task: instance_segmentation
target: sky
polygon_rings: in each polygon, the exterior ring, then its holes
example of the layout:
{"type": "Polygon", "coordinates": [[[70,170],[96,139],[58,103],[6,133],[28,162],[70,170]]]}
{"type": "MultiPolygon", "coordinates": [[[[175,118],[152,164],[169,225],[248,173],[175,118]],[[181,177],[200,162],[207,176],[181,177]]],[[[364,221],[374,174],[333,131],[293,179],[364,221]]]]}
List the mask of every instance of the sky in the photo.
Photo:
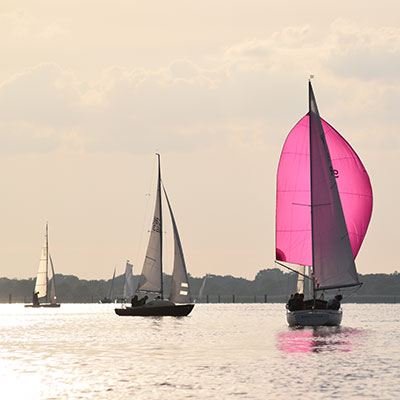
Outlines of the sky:
{"type": "MultiPolygon", "coordinates": [[[[133,261],[135,274],[141,271],[154,204],[156,151],[161,153],[163,179],[176,217],[189,273],[196,277],[209,273],[253,278],[259,270],[275,266],[275,183],[280,152],[288,132],[307,111],[307,82],[310,74],[314,75],[313,85],[321,116],[336,128],[356,150],[370,176],[374,194],[374,205],[371,223],[356,262],[359,273],[391,273],[400,267],[394,251],[400,242],[399,181],[400,138],[400,46],[399,5],[397,1],[346,1],[324,2],[313,0],[276,2],[261,0],[146,1],[124,0],[1,1],[0,6],[0,178],[1,191],[0,246],[0,277],[21,278],[35,277],[47,220],[49,224],[49,245],[56,271],[88,279],[110,279],[115,266],[118,274],[123,273],[126,259],[133,261]]],[[[172,272],[171,226],[166,225],[166,273],[172,272]]]]}

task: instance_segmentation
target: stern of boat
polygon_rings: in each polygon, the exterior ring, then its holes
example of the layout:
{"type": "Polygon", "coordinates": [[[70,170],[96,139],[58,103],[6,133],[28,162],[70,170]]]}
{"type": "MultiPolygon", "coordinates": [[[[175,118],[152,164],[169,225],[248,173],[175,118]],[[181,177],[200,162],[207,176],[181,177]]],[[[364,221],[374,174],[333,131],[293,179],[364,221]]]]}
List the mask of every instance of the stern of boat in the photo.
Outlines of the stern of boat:
{"type": "Polygon", "coordinates": [[[293,326],[338,326],[341,324],[342,316],[342,310],[328,310],[326,309],[322,310],[317,309],[313,310],[309,310],[287,311],[286,316],[288,325],[292,327],[293,326]]]}

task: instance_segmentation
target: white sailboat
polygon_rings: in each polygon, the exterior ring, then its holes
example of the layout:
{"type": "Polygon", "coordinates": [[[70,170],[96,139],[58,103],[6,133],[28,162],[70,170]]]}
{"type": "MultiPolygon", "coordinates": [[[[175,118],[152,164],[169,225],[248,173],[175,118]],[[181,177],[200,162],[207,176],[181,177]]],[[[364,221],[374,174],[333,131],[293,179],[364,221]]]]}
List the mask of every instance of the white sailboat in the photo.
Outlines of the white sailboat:
{"type": "Polygon", "coordinates": [[[290,326],[299,325],[303,326],[340,325],[342,318],[342,310],[337,302],[335,307],[330,307],[323,297],[325,291],[360,286],[354,260],[365,236],[372,212],[372,191],[368,175],[358,156],[345,139],[330,125],[320,117],[312,87],[309,81],[309,113],[300,120],[288,135],[283,148],[279,164],[277,178],[276,233],[276,261],[279,264],[299,274],[298,291],[305,294],[304,300],[300,297],[288,302],[287,321],[290,326]]]}
{"type": "Polygon", "coordinates": [[[189,283],[183,251],[176,223],[166,191],[161,179],[161,174],[160,155],[157,153],[158,165],[158,176],[156,200],[153,221],[147,250],[137,292],[155,295],[157,296],[155,300],[144,303],[143,299],[129,307],[114,309],[117,314],[123,316],[129,315],[134,316],[185,316],[189,314],[195,305],[191,303],[189,283]],[[173,227],[174,245],[174,263],[172,276],[170,296],[168,300],[164,299],[163,268],[163,225],[162,192],[163,192],[167,203],[173,227]]]}
{"type": "Polygon", "coordinates": [[[123,296],[124,301],[128,300],[130,298],[134,295],[135,291],[133,279],[133,265],[127,259],[126,266],[124,279],[123,296]]]}
{"type": "Polygon", "coordinates": [[[39,265],[33,296],[33,303],[25,305],[25,307],[60,307],[60,304],[56,300],[56,291],[54,267],[51,256],[49,252],[48,239],[48,224],[46,224],[46,230],[44,242],[42,249],[39,265]],[[49,279],[49,264],[51,274],[49,279]]]}
{"type": "Polygon", "coordinates": [[[114,296],[114,284],[116,273],[116,268],[115,266],[113,273],[108,298],[106,295],[102,300],[98,301],[103,304],[108,304],[114,302],[113,298],[114,296]]]}

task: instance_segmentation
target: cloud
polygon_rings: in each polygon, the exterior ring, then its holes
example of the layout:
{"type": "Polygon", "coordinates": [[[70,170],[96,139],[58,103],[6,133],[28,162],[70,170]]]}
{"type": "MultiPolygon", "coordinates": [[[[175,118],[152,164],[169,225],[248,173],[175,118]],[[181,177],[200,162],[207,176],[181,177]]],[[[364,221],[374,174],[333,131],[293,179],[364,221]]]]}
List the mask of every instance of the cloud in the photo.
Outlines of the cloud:
{"type": "Polygon", "coordinates": [[[333,23],[327,36],[316,42],[309,26],[287,27],[265,39],[254,39],[235,44],[214,56],[212,67],[198,64],[186,59],[178,59],[159,69],[128,68],[123,66],[112,66],[103,71],[101,79],[90,82],[81,82],[73,72],[51,63],[42,64],[25,70],[0,85],[0,141],[4,152],[53,151],[151,152],[157,149],[189,152],[199,148],[215,148],[234,143],[243,143],[243,137],[255,142],[274,143],[280,141],[281,137],[272,133],[287,130],[306,112],[306,80],[311,72],[316,74],[325,110],[329,110],[329,115],[349,125],[360,136],[383,121],[389,135],[400,120],[396,108],[400,94],[397,84],[399,72],[390,63],[396,65],[400,50],[400,31],[394,28],[376,29],[363,27],[340,20],[333,23]]]}
{"type": "Polygon", "coordinates": [[[6,13],[0,13],[0,33],[2,33],[7,37],[11,36],[16,40],[24,40],[29,39],[29,41],[42,40],[52,40],[67,33],[66,29],[60,25],[53,22],[49,23],[43,21],[23,8],[18,10],[6,13]]]}
{"type": "Polygon", "coordinates": [[[397,81],[400,77],[400,28],[382,27],[378,28],[370,27],[365,27],[343,20],[337,20],[332,24],[331,33],[328,43],[329,49],[327,58],[324,64],[335,74],[347,78],[351,77],[358,80],[381,80],[389,82],[394,79],[397,81]]]}

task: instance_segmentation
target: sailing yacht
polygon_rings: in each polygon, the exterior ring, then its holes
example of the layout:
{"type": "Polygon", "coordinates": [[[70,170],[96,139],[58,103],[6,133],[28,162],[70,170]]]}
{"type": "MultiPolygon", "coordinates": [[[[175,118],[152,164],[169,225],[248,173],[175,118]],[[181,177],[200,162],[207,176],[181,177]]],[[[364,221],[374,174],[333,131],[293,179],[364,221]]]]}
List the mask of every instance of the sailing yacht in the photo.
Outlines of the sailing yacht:
{"type": "Polygon", "coordinates": [[[113,295],[114,283],[116,272],[116,268],[115,266],[114,270],[110,288],[108,297],[104,297],[103,299],[99,301],[102,304],[108,304],[113,302],[113,295]]]}
{"type": "Polygon", "coordinates": [[[360,159],[346,140],[330,125],[320,117],[311,82],[309,80],[309,112],[295,126],[288,135],[282,150],[277,173],[276,228],[276,263],[299,274],[298,290],[304,293],[307,286],[309,293],[303,304],[303,309],[287,310],[287,321],[290,326],[340,325],[343,313],[341,307],[337,310],[327,308],[327,303],[323,298],[326,290],[339,291],[343,288],[356,287],[360,285],[354,261],[366,234],[372,211],[372,190],[369,177],[360,159]]]}
{"type": "Polygon", "coordinates": [[[191,298],[188,278],[183,251],[175,219],[172,210],[166,191],[161,179],[161,174],[160,155],[157,153],[158,167],[158,176],[155,209],[147,251],[137,290],[138,293],[153,295],[157,296],[155,299],[144,304],[139,300],[139,305],[115,309],[116,314],[122,316],[186,316],[190,313],[194,306],[191,302],[191,298]],[[163,268],[163,222],[162,193],[164,193],[172,223],[174,240],[174,263],[172,276],[170,296],[168,300],[164,299],[163,268]]]}
{"type": "Polygon", "coordinates": [[[130,299],[134,294],[135,290],[134,288],[133,275],[133,265],[127,259],[126,266],[124,279],[123,296],[123,300],[126,301],[130,299]]]}
{"type": "Polygon", "coordinates": [[[46,224],[46,230],[44,242],[42,249],[36,281],[34,290],[33,295],[33,303],[25,305],[25,307],[60,307],[60,305],[56,300],[56,291],[54,267],[53,262],[51,256],[49,252],[48,239],[48,224],[46,224]],[[51,276],[50,282],[48,276],[49,266],[50,264],[51,276]]]}

